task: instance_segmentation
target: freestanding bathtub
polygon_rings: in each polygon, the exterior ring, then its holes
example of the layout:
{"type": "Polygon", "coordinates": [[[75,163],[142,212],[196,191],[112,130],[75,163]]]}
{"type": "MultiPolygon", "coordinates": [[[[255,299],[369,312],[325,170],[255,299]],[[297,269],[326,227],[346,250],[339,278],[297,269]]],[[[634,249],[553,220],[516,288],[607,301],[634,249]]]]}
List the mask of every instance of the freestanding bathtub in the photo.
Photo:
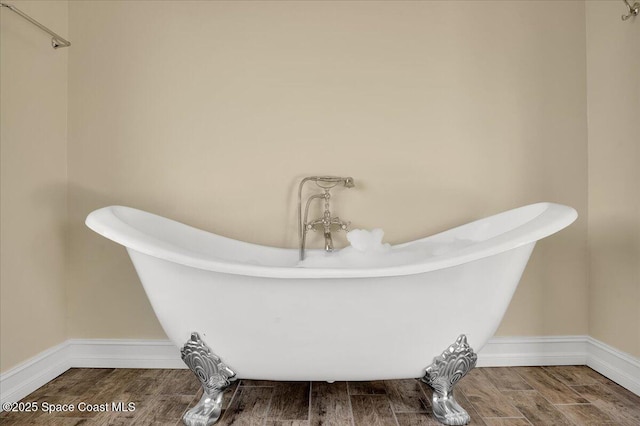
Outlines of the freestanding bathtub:
{"type": "Polygon", "coordinates": [[[299,381],[370,380],[420,378],[434,388],[433,405],[435,415],[444,424],[467,424],[469,417],[452,396],[454,384],[476,364],[476,354],[494,334],[510,302],[536,241],[562,229],[574,221],[578,214],[571,207],[550,203],[537,203],[502,213],[428,237],[392,247],[392,253],[413,253],[413,260],[385,266],[352,268],[298,268],[298,250],[260,246],[219,236],[146,212],[122,206],[112,206],[96,210],[87,217],[86,224],[97,233],[126,247],[156,314],[168,337],[181,349],[183,359],[201,381],[205,392],[201,401],[184,416],[185,425],[210,425],[219,417],[223,390],[236,378],[299,381]],[[415,260],[415,253],[423,253],[423,259],[415,260]]]}

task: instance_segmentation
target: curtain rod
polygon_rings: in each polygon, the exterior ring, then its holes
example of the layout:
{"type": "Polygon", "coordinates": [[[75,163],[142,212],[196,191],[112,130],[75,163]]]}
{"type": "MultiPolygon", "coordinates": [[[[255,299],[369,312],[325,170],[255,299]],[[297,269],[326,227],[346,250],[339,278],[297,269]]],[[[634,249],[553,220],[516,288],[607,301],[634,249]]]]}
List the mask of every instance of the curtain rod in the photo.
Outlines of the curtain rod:
{"type": "MultiPolygon", "coordinates": [[[[41,29],[52,36],[51,42],[54,49],[57,49],[63,47],[70,47],[71,42],[60,36],[23,12],[14,6],[0,1],[0,7],[5,7],[41,29]]],[[[640,3],[637,2],[632,5],[628,0],[623,0],[628,8],[628,13],[622,16],[622,20],[626,20],[633,16],[637,16],[640,11],[640,3]]]]}
{"type": "Polygon", "coordinates": [[[49,29],[23,12],[18,9],[14,6],[0,1],[0,7],[5,7],[17,14],[26,20],[38,27],[52,36],[51,42],[54,49],[64,47],[68,47],[72,44],[70,42],[49,29]]]}

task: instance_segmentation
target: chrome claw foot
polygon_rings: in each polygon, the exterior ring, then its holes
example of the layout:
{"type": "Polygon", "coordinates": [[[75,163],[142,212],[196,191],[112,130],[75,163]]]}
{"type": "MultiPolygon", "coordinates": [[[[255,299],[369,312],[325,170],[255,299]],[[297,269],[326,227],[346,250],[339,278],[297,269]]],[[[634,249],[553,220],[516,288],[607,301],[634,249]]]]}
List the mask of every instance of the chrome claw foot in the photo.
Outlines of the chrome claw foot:
{"type": "Polygon", "coordinates": [[[183,417],[183,423],[188,426],[208,426],[213,424],[219,419],[222,409],[223,391],[230,386],[235,379],[235,373],[220,360],[200,338],[197,332],[193,332],[189,341],[181,349],[181,358],[200,381],[203,389],[203,395],[197,405],[187,411],[183,417]]]}
{"type": "Polygon", "coordinates": [[[214,424],[219,418],[221,414],[222,400],[223,393],[219,393],[216,398],[212,398],[205,394],[203,396],[196,406],[188,410],[183,416],[183,423],[188,426],[209,426],[214,424]]]}
{"type": "Polygon", "coordinates": [[[442,423],[448,425],[467,425],[470,421],[470,415],[458,404],[453,395],[453,388],[457,382],[476,366],[477,355],[468,344],[466,336],[462,333],[455,342],[439,356],[435,357],[432,363],[425,370],[425,375],[420,379],[433,389],[432,404],[434,416],[442,423]]]}
{"type": "Polygon", "coordinates": [[[436,418],[442,423],[448,425],[467,425],[470,421],[470,416],[457,402],[454,398],[447,399],[446,397],[441,398],[434,393],[432,400],[433,412],[436,418]]]}

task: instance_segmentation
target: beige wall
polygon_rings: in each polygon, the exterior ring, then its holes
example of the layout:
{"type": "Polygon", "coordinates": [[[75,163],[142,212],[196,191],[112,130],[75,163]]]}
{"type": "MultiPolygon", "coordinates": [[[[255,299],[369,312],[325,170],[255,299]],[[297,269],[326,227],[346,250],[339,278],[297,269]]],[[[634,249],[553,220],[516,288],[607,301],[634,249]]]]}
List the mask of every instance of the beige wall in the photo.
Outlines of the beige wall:
{"type": "Polygon", "coordinates": [[[13,1],[22,9],[66,36],[68,7],[73,49],[52,50],[47,36],[8,11],[1,11],[1,276],[1,372],[69,337],[164,338],[124,250],[87,230],[82,223],[88,211],[116,202],[142,208],[235,238],[280,246],[295,246],[294,185],[304,175],[318,173],[351,174],[358,188],[335,196],[339,213],[359,227],[383,226],[389,242],[407,241],[479,217],[541,199],[574,205],[582,216],[570,229],[539,243],[498,335],[588,334],[620,349],[640,357],[640,178],[637,118],[640,114],[640,52],[635,46],[640,30],[636,22],[620,22],[617,2],[587,2],[586,7],[576,2],[366,3],[184,3],[13,1]],[[65,235],[69,236],[70,277],[65,276],[65,235]],[[67,156],[67,107],[69,112],[69,148],[67,156]]]}
{"type": "Polygon", "coordinates": [[[164,338],[124,249],[86,229],[82,221],[91,210],[110,204],[122,204],[144,209],[237,239],[279,246],[295,246],[295,184],[304,175],[321,173],[354,175],[358,187],[335,195],[337,212],[358,227],[382,227],[391,243],[417,238],[483,216],[544,199],[574,206],[582,217],[567,230],[539,243],[499,333],[505,335],[587,334],[587,133],[584,4],[576,2],[240,2],[89,2],[70,2],[70,34],[74,43],[69,60],[69,200],[70,230],[69,335],[77,338],[164,338]]]}
{"type": "MultiPolygon", "coordinates": [[[[4,371],[66,339],[65,264],[65,253],[67,202],[67,49],[52,50],[48,36],[12,12],[1,7],[0,62],[1,87],[0,106],[1,176],[0,209],[1,255],[0,270],[0,370],[4,371]]],[[[20,9],[54,29],[62,35],[67,33],[68,6],[66,1],[11,1],[20,9]]]]}
{"type": "Polygon", "coordinates": [[[589,221],[588,225],[590,278],[589,331],[593,337],[635,356],[640,356],[640,96],[640,23],[636,17],[634,21],[623,22],[616,18],[620,13],[620,4],[608,2],[587,2],[587,48],[589,159],[589,221]]]}

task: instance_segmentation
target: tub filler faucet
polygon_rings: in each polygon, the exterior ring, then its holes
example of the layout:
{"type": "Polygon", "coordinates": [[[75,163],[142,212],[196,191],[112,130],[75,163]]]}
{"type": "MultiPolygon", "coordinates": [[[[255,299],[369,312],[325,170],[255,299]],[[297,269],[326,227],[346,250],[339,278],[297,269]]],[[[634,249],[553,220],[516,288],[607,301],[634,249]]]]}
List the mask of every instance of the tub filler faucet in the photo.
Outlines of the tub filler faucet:
{"type": "Polygon", "coordinates": [[[330,209],[331,189],[342,183],[347,188],[355,187],[353,177],[320,176],[305,177],[300,183],[298,194],[298,229],[300,256],[300,260],[304,260],[305,254],[306,236],[308,231],[312,230],[315,231],[321,229],[323,232],[325,240],[325,251],[330,252],[334,249],[333,245],[332,230],[335,229],[346,231],[350,223],[342,220],[337,216],[333,217],[330,209]],[[322,217],[314,220],[307,221],[310,203],[316,199],[324,199],[324,211],[322,217]],[[302,216],[302,191],[304,184],[308,181],[315,182],[322,192],[314,194],[307,198],[304,212],[302,216]]]}

